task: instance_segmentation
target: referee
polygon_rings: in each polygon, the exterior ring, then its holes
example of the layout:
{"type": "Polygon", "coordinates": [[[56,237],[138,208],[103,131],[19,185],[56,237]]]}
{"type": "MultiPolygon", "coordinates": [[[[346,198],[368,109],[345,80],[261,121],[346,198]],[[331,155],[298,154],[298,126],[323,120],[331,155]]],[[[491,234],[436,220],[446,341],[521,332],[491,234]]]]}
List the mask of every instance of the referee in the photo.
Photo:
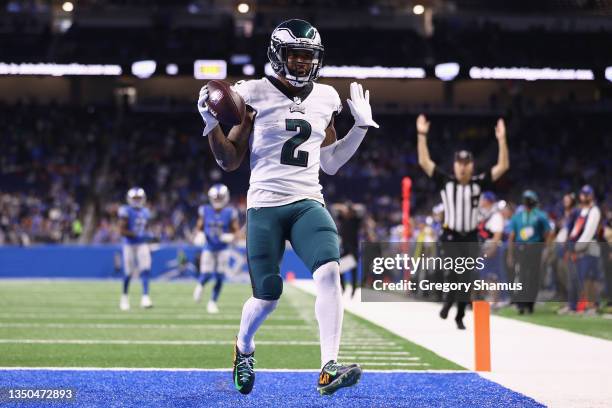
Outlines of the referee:
{"type": "MultiPolygon", "coordinates": [[[[444,217],[443,230],[440,237],[445,257],[478,257],[477,230],[478,220],[478,207],[481,192],[492,189],[493,182],[500,178],[509,168],[509,157],[506,139],[506,130],[504,120],[498,119],[495,131],[499,150],[497,163],[490,171],[474,176],[474,161],[471,152],[462,150],[455,153],[454,158],[453,175],[449,175],[443,171],[431,160],[427,144],[427,136],[431,124],[422,113],[418,116],[416,124],[418,141],[417,145],[419,166],[436,184],[436,188],[439,190],[444,208],[444,217]],[[458,245],[443,245],[446,243],[465,243],[458,245]]],[[[449,292],[440,314],[441,318],[446,319],[453,303],[457,302],[457,313],[455,319],[458,329],[465,329],[463,319],[469,298],[464,294],[457,292],[449,292]]],[[[468,272],[461,274],[451,271],[448,278],[449,282],[466,282],[470,280],[468,272]]]]}

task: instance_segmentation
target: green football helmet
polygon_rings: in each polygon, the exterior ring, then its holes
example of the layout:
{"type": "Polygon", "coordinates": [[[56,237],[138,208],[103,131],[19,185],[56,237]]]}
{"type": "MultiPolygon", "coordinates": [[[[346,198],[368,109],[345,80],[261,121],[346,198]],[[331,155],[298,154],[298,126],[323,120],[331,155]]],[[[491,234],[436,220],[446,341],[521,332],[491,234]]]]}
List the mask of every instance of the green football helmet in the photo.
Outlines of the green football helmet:
{"type": "Polygon", "coordinates": [[[276,74],[285,78],[292,86],[301,87],[318,79],[323,60],[324,50],[318,30],[309,23],[303,20],[296,19],[292,19],[283,22],[275,28],[271,35],[271,39],[267,54],[273,70],[276,74]],[[311,68],[306,75],[299,75],[299,73],[291,71],[288,66],[288,56],[290,51],[300,51],[310,53],[312,56],[311,68]]]}

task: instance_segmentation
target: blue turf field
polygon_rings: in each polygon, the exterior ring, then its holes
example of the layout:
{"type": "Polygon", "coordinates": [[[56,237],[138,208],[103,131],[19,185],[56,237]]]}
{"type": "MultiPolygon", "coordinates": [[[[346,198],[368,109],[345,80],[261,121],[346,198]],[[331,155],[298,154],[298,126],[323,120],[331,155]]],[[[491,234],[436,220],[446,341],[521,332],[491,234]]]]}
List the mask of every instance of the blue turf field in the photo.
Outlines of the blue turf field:
{"type": "MultiPolygon", "coordinates": [[[[15,387],[42,388],[71,388],[76,390],[76,400],[70,403],[58,404],[27,403],[13,406],[32,407],[45,406],[92,407],[281,407],[322,407],[339,406],[347,408],[368,407],[542,407],[536,401],[485,379],[474,373],[365,372],[360,383],[356,387],[341,390],[331,397],[321,397],[315,390],[317,372],[259,372],[253,393],[244,397],[233,389],[230,371],[84,371],[58,370],[0,370],[0,388],[15,387]]],[[[9,406],[3,401],[0,405],[9,406]]]]}

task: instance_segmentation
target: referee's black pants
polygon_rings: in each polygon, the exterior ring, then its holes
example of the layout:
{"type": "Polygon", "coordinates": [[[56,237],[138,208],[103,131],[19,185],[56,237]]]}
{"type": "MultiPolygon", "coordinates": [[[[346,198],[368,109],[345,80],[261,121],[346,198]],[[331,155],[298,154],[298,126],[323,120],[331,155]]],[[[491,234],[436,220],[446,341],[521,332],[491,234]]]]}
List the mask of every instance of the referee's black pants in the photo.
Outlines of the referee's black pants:
{"type": "MultiPolygon", "coordinates": [[[[440,238],[442,251],[441,256],[454,258],[463,257],[469,257],[476,258],[479,254],[479,249],[477,232],[473,231],[465,233],[461,233],[445,229],[440,238]]],[[[465,314],[465,310],[469,302],[471,302],[471,291],[450,291],[447,294],[442,311],[446,315],[455,302],[457,306],[456,322],[462,320],[465,314]]],[[[446,276],[446,281],[450,283],[467,283],[472,281],[472,275],[471,271],[466,271],[460,274],[453,270],[448,270],[446,276]]]]}

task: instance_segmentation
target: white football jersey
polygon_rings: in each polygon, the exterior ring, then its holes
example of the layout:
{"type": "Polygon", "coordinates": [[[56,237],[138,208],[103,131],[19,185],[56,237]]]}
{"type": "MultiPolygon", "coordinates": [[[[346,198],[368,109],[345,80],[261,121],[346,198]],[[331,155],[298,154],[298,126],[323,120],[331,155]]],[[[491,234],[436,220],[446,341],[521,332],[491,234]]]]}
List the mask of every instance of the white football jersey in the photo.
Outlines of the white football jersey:
{"type": "Polygon", "coordinates": [[[338,94],[333,87],[315,83],[305,86],[298,96],[292,97],[286,92],[277,78],[269,77],[260,79],[238,82],[234,87],[248,105],[256,111],[253,130],[250,136],[250,184],[246,207],[254,207],[282,205],[305,198],[310,198],[323,202],[322,188],[319,182],[320,154],[320,147],[325,137],[325,131],[335,114],[340,112],[342,105],[338,94]]]}

